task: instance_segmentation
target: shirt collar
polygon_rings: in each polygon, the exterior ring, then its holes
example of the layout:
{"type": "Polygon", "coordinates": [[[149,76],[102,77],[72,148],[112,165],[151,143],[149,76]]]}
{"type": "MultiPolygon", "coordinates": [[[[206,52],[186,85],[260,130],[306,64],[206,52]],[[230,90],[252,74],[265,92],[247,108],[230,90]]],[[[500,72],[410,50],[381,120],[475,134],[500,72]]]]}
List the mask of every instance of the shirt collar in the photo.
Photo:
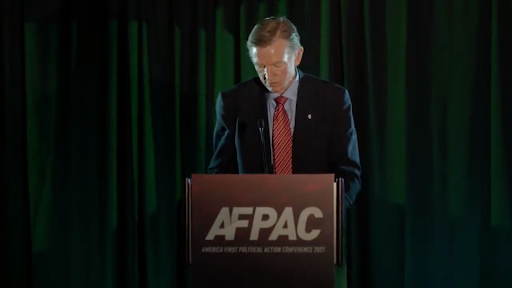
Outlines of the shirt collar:
{"type": "MultiPolygon", "coordinates": [[[[299,82],[299,73],[297,69],[296,68],[296,73],[295,78],[292,84],[291,85],[282,95],[291,100],[296,101],[297,99],[297,94],[299,82]]],[[[279,96],[282,94],[280,94],[271,92],[271,93],[268,94],[270,99],[273,100],[279,96]]]]}

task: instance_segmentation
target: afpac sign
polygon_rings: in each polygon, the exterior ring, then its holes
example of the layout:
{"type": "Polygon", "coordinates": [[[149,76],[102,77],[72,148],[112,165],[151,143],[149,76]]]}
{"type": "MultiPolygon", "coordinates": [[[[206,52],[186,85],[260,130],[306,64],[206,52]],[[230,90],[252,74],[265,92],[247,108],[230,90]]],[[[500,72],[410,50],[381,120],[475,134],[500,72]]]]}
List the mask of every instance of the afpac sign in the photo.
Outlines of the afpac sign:
{"type": "Polygon", "coordinates": [[[228,174],[224,175],[193,175],[190,186],[189,234],[190,240],[188,250],[194,273],[194,285],[198,287],[221,287],[225,288],[254,287],[318,287],[319,283],[324,287],[334,287],[334,276],[335,210],[334,175],[283,175],[228,174]],[[251,277],[246,275],[253,272],[265,277],[251,277]]]}
{"type": "Polygon", "coordinates": [[[259,241],[260,229],[273,229],[267,240],[272,241],[276,240],[281,236],[285,236],[288,240],[293,241],[299,239],[306,241],[311,241],[317,238],[321,234],[321,229],[313,229],[306,231],[307,224],[310,217],[320,218],[324,217],[322,211],[317,207],[308,207],[300,211],[297,222],[295,222],[294,207],[285,207],[280,216],[275,209],[271,207],[233,207],[230,211],[230,207],[222,207],[214,221],[205,239],[209,241],[213,240],[217,237],[224,237],[225,240],[235,240],[237,229],[250,229],[249,241],[259,241]],[[252,219],[249,217],[239,217],[242,215],[252,215],[252,219]]]}

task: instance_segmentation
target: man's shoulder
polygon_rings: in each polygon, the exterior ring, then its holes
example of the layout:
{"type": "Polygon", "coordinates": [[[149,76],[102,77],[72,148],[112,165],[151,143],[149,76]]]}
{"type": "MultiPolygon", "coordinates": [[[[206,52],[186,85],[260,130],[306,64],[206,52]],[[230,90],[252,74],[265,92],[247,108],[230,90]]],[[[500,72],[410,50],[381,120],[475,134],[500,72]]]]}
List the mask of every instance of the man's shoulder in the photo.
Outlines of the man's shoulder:
{"type": "Polygon", "coordinates": [[[336,105],[341,103],[345,106],[347,102],[350,102],[350,97],[348,91],[348,89],[341,85],[334,82],[325,80],[315,76],[308,74],[303,74],[299,88],[301,90],[301,84],[308,94],[313,94],[317,97],[321,97],[326,101],[327,105],[336,105]]]}
{"type": "Polygon", "coordinates": [[[234,107],[246,102],[247,101],[239,101],[240,97],[244,97],[246,99],[252,95],[257,95],[260,88],[258,82],[259,78],[255,77],[238,83],[228,88],[219,91],[217,97],[217,107],[234,107]]]}
{"type": "Polygon", "coordinates": [[[325,91],[328,95],[332,94],[336,94],[336,95],[340,93],[340,91],[342,95],[348,90],[343,86],[334,82],[322,79],[316,76],[309,74],[304,73],[302,77],[301,78],[302,82],[309,86],[313,87],[316,89],[326,90],[325,91]]]}
{"type": "Polygon", "coordinates": [[[235,95],[245,94],[250,91],[257,91],[257,89],[259,89],[261,85],[258,77],[254,77],[247,80],[237,83],[230,87],[226,89],[220,91],[221,96],[222,95],[229,96],[237,96],[235,95]]]}

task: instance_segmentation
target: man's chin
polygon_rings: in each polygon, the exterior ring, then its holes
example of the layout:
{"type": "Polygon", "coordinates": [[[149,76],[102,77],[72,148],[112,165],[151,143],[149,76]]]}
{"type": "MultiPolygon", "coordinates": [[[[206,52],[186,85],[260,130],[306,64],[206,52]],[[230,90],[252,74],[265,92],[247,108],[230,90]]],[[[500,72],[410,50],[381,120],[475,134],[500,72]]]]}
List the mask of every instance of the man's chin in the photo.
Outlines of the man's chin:
{"type": "Polygon", "coordinates": [[[280,87],[276,87],[266,86],[269,91],[273,93],[279,93],[277,94],[282,93],[279,91],[281,91],[280,87]]]}
{"type": "Polygon", "coordinates": [[[274,93],[281,93],[279,92],[281,87],[275,87],[275,86],[273,87],[263,81],[262,80],[262,84],[266,87],[269,92],[274,93]]]}

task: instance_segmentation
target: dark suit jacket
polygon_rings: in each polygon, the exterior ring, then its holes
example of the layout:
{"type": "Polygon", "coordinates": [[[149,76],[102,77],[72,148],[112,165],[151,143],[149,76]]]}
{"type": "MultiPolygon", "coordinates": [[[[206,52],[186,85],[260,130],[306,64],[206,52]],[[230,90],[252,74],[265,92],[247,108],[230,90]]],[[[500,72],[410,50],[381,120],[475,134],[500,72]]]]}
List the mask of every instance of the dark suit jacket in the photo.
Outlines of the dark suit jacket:
{"type": "MultiPolygon", "coordinates": [[[[345,208],[349,207],[355,200],[360,188],[360,176],[361,172],[356,131],[353,118],[351,101],[348,92],[344,87],[325,81],[304,73],[298,70],[300,74],[293,139],[293,148],[292,165],[294,174],[309,174],[334,173],[336,178],[343,177],[345,184],[345,208]],[[311,119],[307,118],[310,113],[311,119]]],[[[264,173],[264,166],[258,122],[260,118],[265,122],[263,134],[265,141],[268,169],[272,174],[267,107],[266,89],[257,77],[241,83],[226,91],[220,92],[216,102],[217,118],[213,142],[214,153],[208,171],[209,173],[226,174],[264,173]]]]}

